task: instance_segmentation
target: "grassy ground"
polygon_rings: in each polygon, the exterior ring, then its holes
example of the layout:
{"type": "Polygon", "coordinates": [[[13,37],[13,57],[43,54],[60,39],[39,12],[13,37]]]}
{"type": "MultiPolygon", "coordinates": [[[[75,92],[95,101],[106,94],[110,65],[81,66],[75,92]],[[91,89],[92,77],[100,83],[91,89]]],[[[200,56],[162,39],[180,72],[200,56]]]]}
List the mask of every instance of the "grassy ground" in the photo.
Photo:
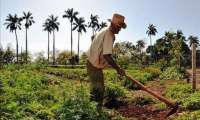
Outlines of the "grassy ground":
{"type": "MultiPolygon", "coordinates": [[[[85,69],[53,68],[34,66],[26,66],[20,67],[12,66],[8,66],[1,70],[0,71],[0,79],[1,85],[0,94],[1,92],[0,103],[1,106],[0,111],[0,116],[1,120],[12,119],[45,119],[49,120],[56,119],[64,119],[69,118],[70,115],[74,115],[70,118],[78,117],[85,114],[84,112],[89,112],[85,115],[87,115],[91,117],[95,117],[96,113],[93,106],[94,104],[87,102],[88,98],[82,95],[81,93],[85,94],[89,94],[89,83],[85,69]],[[83,102],[83,106],[74,106],[74,102],[68,100],[75,100],[76,104],[76,99],[80,100],[85,99],[85,101],[80,101],[78,104],[83,102]],[[62,109],[67,108],[66,100],[70,109],[62,109]],[[84,88],[82,92],[79,89],[83,87],[84,88]],[[76,94],[79,98],[77,99],[76,94]],[[77,111],[80,107],[81,109],[77,111]],[[77,94],[77,90],[79,91],[77,94]]],[[[114,109],[109,109],[105,107],[104,111],[108,114],[109,118],[113,120],[164,120],[163,116],[164,117],[169,110],[166,105],[162,103],[147,93],[138,89],[134,89],[138,87],[130,87],[130,85],[125,82],[128,87],[123,87],[124,83],[117,78],[115,71],[111,69],[104,71],[106,82],[107,87],[110,92],[106,93],[111,97],[117,97],[117,101],[113,101],[114,109]],[[119,106],[116,108],[114,107],[119,106]]],[[[188,94],[187,92],[181,91],[180,96],[173,96],[175,91],[170,91],[170,87],[174,85],[183,85],[183,89],[185,89],[186,82],[182,80],[168,80],[152,79],[152,74],[147,73],[142,70],[133,69],[128,71],[129,74],[142,82],[150,89],[161,95],[163,95],[170,99],[175,101],[181,98],[183,98],[182,94],[188,94]]],[[[182,109],[168,119],[173,120],[198,120],[200,115],[199,108],[194,110],[182,109]]],[[[198,100],[195,96],[193,100],[198,100]]],[[[109,100],[105,99],[105,104],[109,100]]]]}

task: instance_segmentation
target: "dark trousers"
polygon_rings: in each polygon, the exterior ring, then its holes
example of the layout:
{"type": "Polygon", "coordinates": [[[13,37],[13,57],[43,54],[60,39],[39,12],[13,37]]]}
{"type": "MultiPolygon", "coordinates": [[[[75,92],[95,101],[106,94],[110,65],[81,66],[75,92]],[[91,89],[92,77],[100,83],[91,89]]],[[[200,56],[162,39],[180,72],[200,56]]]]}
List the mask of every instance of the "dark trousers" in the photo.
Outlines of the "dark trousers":
{"type": "Polygon", "coordinates": [[[98,109],[102,109],[103,103],[104,94],[105,88],[104,83],[103,70],[101,69],[99,69],[95,67],[88,61],[87,62],[87,71],[89,76],[90,84],[91,82],[90,87],[91,99],[92,101],[96,101],[98,103],[97,107],[98,109]]]}

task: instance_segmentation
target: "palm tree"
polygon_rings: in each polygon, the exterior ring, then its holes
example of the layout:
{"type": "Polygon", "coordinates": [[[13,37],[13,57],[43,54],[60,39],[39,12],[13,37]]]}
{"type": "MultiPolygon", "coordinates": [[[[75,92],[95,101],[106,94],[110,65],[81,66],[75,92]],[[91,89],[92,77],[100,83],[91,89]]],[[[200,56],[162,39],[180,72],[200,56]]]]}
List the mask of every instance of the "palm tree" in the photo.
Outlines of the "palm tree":
{"type": "Polygon", "coordinates": [[[189,36],[188,41],[189,39],[189,45],[192,46],[193,42],[196,46],[200,44],[199,43],[198,37],[194,36],[189,36]]]}
{"type": "MultiPolygon", "coordinates": [[[[150,51],[152,57],[153,48],[152,50],[153,47],[152,44],[151,36],[154,35],[155,36],[157,32],[156,26],[152,25],[154,24],[149,24],[148,29],[146,32],[146,33],[150,38],[150,42],[151,50],[150,48],[151,53],[150,51]]],[[[153,58],[154,58],[154,57],[153,56],[153,58]]]]}
{"type": "Polygon", "coordinates": [[[80,35],[82,32],[82,31],[86,32],[86,28],[87,24],[86,26],[85,21],[83,17],[81,17],[77,19],[76,23],[74,23],[74,27],[73,30],[76,30],[77,28],[78,36],[78,49],[77,54],[78,52],[78,58],[79,56],[79,47],[80,35]]]}
{"type": "Polygon", "coordinates": [[[33,17],[31,12],[29,12],[27,13],[23,12],[23,16],[24,15],[22,18],[27,22],[25,22],[26,34],[26,54],[25,61],[27,64],[28,52],[28,47],[27,34],[27,28],[28,30],[30,26],[34,23],[36,22],[33,20],[33,17]]]}
{"type": "Polygon", "coordinates": [[[13,17],[10,13],[7,17],[5,24],[6,25],[6,29],[9,29],[11,33],[12,32],[14,31],[15,32],[16,40],[16,52],[17,64],[18,62],[18,40],[17,33],[17,29],[21,30],[21,24],[22,18],[20,18],[15,14],[13,17]]]}
{"type": "Polygon", "coordinates": [[[157,32],[156,26],[152,25],[154,24],[149,24],[148,29],[146,32],[146,33],[150,38],[150,44],[152,47],[152,43],[151,36],[154,35],[155,36],[157,32]]]}
{"type": "Polygon", "coordinates": [[[144,49],[145,45],[144,40],[138,40],[136,46],[140,52],[141,54],[143,47],[144,49]]]}
{"type": "Polygon", "coordinates": [[[94,37],[95,32],[99,29],[100,25],[99,26],[98,17],[99,19],[98,15],[94,15],[94,17],[91,13],[90,19],[89,26],[87,26],[92,28],[93,35],[94,37]]]}
{"type": "Polygon", "coordinates": [[[55,64],[55,30],[57,30],[58,32],[59,28],[60,27],[58,27],[60,23],[58,21],[57,23],[58,17],[55,17],[52,15],[51,14],[47,20],[48,23],[49,21],[49,24],[52,30],[53,34],[53,64],[55,64]]]}
{"type": "Polygon", "coordinates": [[[105,27],[107,27],[107,23],[102,21],[99,25],[99,31],[105,27]]]}
{"type": "Polygon", "coordinates": [[[70,8],[72,9],[67,9],[69,10],[65,11],[65,15],[64,13],[63,18],[68,18],[70,20],[71,26],[71,56],[72,58],[72,53],[73,47],[72,49],[73,45],[73,36],[72,38],[73,34],[72,33],[73,29],[72,31],[72,26],[75,19],[77,22],[78,17],[77,19],[77,15],[79,14],[76,10],[75,12],[73,8],[70,8]]]}
{"type": "Polygon", "coordinates": [[[47,19],[43,25],[44,29],[42,30],[47,31],[48,35],[48,64],[49,62],[49,42],[50,44],[49,39],[49,35],[50,35],[52,31],[52,26],[51,28],[50,23],[47,19]]]}
{"type": "Polygon", "coordinates": [[[142,40],[138,40],[136,46],[140,54],[140,59],[142,64],[142,49],[145,48],[145,42],[142,40]]]}

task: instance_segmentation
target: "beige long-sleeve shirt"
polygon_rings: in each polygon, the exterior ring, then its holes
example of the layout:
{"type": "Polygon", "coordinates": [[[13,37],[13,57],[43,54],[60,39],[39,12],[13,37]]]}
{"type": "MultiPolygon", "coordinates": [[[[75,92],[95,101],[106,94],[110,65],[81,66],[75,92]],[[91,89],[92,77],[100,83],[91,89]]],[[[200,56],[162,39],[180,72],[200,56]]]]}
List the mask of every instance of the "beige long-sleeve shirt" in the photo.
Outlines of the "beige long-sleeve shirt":
{"type": "Polygon", "coordinates": [[[108,64],[106,60],[104,59],[103,55],[108,54],[112,54],[112,51],[115,38],[114,34],[108,29],[110,28],[104,28],[104,29],[97,33],[94,38],[88,51],[87,52],[88,59],[93,66],[97,68],[101,68],[102,69],[108,66],[108,64]]]}

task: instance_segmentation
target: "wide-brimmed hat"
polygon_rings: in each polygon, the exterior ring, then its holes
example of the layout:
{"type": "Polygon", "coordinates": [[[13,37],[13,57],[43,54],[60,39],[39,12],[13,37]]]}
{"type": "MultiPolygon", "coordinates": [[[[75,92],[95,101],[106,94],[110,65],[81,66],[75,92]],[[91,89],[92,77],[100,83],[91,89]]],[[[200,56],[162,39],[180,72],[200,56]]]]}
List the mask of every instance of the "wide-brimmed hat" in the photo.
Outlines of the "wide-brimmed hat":
{"type": "Polygon", "coordinates": [[[110,19],[107,20],[114,24],[118,26],[120,26],[120,27],[125,29],[127,26],[125,22],[124,21],[125,17],[117,13],[113,14],[112,20],[110,19]]]}

